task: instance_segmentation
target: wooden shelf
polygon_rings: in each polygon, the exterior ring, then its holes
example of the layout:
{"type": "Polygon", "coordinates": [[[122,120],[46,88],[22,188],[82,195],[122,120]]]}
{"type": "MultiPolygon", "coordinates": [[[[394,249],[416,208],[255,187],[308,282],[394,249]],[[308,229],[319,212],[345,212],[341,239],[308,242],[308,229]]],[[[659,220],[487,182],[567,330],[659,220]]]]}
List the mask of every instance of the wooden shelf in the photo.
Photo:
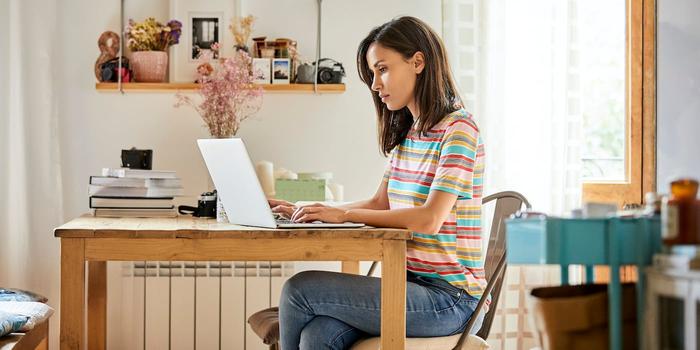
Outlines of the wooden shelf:
{"type": "MultiPolygon", "coordinates": [[[[135,92],[139,91],[150,92],[175,91],[193,91],[198,89],[199,85],[195,83],[123,83],[123,90],[129,92],[135,92]]],[[[261,85],[266,92],[278,92],[301,93],[313,93],[314,89],[314,84],[266,84],[261,85]]],[[[318,93],[343,93],[345,90],[345,84],[318,84],[318,93]]],[[[96,83],[95,88],[98,91],[110,92],[111,91],[118,91],[118,83],[96,83]]]]}

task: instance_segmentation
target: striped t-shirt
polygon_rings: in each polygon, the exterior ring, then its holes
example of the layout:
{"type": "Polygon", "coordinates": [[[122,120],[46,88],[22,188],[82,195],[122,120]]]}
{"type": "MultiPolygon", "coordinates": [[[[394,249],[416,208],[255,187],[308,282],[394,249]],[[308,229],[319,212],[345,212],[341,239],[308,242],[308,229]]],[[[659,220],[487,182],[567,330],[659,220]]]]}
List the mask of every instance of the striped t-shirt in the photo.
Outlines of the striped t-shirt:
{"type": "Polygon", "coordinates": [[[407,243],[407,270],[418,275],[441,278],[456,286],[465,289],[470,295],[480,298],[486,285],[482,255],[481,212],[484,164],[484,148],[477,125],[470,114],[461,109],[448,115],[423,136],[415,129],[410,130],[405,140],[392,151],[384,177],[388,184],[388,198],[391,209],[419,207],[424,204],[430,191],[437,190],[459,195],[449,215],[437,234],[413,232],[413,239],[407,243]]]}

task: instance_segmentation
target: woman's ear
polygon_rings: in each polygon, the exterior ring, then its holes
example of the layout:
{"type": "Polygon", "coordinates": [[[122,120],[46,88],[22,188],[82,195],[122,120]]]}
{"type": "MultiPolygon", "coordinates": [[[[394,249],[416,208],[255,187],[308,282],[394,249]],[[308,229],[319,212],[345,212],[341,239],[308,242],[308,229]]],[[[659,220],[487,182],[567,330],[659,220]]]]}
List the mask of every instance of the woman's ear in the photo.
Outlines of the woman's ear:
{"type": "Polygon", "coordinates": [[[412,60],[414,66],[414,70],[416,74],[419,74],[424,70],[425,66],[425,57],[423,53],[419,51],[418,51],[413,55],[412,60]]]}

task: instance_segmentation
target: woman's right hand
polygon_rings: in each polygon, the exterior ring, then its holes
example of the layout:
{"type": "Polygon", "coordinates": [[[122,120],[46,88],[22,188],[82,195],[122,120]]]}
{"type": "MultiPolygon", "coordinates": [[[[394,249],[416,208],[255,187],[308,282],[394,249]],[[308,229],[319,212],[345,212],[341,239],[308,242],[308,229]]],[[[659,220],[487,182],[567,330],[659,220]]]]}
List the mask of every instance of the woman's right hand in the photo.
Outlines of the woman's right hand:
{"type": "Polygon", "coordinates": [[[292,215],[297,208],[294,204],[287,201],[274,199],[268,199],[268,203],[273,213],[279,214],[286,219],[291,219],[292,215]]]}

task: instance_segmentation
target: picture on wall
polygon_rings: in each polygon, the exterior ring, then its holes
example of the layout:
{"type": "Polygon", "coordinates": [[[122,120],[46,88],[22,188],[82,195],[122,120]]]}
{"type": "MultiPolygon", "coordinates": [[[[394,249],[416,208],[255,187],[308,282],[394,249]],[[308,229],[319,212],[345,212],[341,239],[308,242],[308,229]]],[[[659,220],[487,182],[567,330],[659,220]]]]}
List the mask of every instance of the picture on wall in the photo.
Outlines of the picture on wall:
{"type": "Polygon", "coordinates": [[[175,18],[182,22],[181,40],[179,45],[175,45],[170,48],[169,61],[170,68],[169,75],[169,82],[186,83],[193,83],[199,78],[197,67],[207,61],[212,67],[216,68],[218,64],[217,58],[231,57],[234,53],[234,47],[235,41],[231,32],[228,28],[232,20],[236,18],[239,7],[238,0],[170,0],[170,18],[175,18]],[[212,49],[214,43],[218,44],[212,49]]]}
{"type": "Polygon", "coordinates": [[[273,84],[290,84],[290,59],[286,58],[273,58],[273,84]]]}
{"type": "Polygon", "coordinates": [[[212,44],[220,42],[220,17],[197,17],[195,14],[191,19],[191,46],[190,50],[191,54],[191,59],[197,59],[201,57],[209,57],[213,59],[218,59],[218,51],[211,50],[212,44]]]}

